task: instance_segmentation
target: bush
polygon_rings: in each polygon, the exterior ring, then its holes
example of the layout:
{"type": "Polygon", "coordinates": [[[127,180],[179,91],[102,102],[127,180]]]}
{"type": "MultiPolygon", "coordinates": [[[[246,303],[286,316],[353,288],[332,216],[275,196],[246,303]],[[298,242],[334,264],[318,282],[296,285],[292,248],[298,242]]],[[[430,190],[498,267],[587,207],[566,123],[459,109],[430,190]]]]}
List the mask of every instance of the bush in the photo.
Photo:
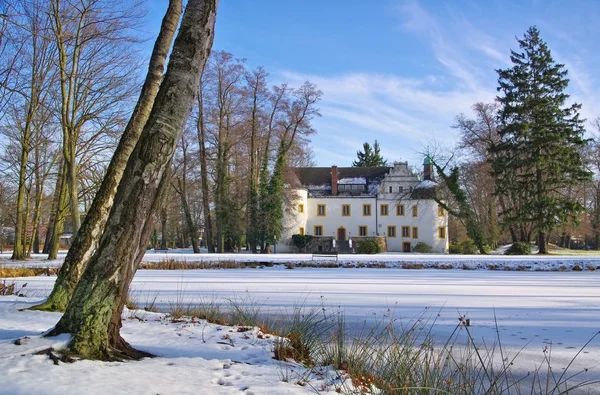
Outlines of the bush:
{"type": "Polygon", "coordinates": [[[523,242],[518,242],[514,243],[506,250],[504,254],[507,255],[530,255],[531,253],[531,246],[529,243],[523,242]]]}
{"type": "Polygon", "coordinates": [[[292,241],[295,246],[300,249],[301,249],[305,248],[308,243],[313,239],[313,236],[307,235],[295,234],[293,235],[292,236],[292,241]]]}
{"type": "Polygon", "coordinates": [[[449,254],[478,254],[479,251],[473,240],[469,239],[465,239],[456,243],[450,243],[449,248],[449,254]]]}
{"type": "Polygon", "coordinates": [[[358,244],[357,248],[357,252],[361,254],[374,254],[382,252],[382,247],[378,244],[376,240],[369,239],[369,240],[360,241],[358,244]]]}
{"type": "Polygon", "coordinates": [[[423,242],[419,242],[414,246],[413,250],[414,252],[423,253],[427,253],[431,252],[432,248],[431,246],[423,242]]]}

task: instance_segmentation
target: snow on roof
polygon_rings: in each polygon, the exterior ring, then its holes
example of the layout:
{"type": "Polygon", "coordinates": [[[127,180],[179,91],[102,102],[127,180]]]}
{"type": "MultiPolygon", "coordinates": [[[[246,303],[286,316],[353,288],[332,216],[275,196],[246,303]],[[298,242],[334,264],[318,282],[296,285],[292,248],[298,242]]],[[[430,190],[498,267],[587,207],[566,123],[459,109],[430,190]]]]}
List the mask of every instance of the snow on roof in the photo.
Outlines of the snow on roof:
{"type": "Polygon", "coordinates": [[[380,182],[372,182],[374,183],[370,183],[368,187],[368,193],[371,195],[375,195],[377,194],[377,190],[380,185],[380,182]]]}
{"type": "Polygon", "coordinates": [[[331,190],[331,185],[324,184],[322,185],[309,185],[308,184],[307,189],[312,190],[319,191],[317,190],[324,191],[331,190]]]}
{"type": "Polygon", "coordinates": [[[357,184],[364,185],[368,182],[367,181],[365,177],[356,177],[354,178],[343,178],[338,180],[338,184],[357,184]]]}
{"type": "Polygon", "coordinates": [[[415,186],[416,189],[421,188],[434,188],[438,186],[439,185],[435,182],[430,180],[424,180],[415,186]]]}

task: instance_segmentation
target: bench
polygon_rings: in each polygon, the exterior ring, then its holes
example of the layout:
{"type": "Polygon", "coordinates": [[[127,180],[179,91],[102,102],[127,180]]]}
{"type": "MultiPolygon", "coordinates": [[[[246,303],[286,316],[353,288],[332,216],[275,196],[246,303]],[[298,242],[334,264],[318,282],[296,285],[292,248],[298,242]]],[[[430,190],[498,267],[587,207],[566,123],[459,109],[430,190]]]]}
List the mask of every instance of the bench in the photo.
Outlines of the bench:
{"type": "Polygon", "coordinates": [[[317,257],[327,257],[327,258],[331,257],[335,257],[336,263],[338,260],[338,252],[336,251],[331,251],[327,252],[313,252],[312,255],[312,260],[313,260],[317,257]]]}

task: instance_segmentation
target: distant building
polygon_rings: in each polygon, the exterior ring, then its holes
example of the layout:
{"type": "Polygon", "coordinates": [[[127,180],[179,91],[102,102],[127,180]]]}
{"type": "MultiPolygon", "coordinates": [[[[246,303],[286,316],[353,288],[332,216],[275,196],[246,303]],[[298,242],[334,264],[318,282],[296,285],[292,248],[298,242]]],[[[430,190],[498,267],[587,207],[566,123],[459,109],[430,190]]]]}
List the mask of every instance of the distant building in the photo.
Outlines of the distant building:
{"type": "Polygon", "coordinates": [[[383,237],[388,251],[399,252],[411,252],[417,243],[422,242],[432,247],[432,252],[443,253],[448,252],[448,217],[446,212],[434,199],[439,185],[433,180],[433,166],[428,156],[424,162],[424,176],[422,181],[409,170],[407,162],[396,162],[393,167],[326,167],[292,168],[290,177],[289,186],[295,190],[297,197],[291,202],[287,202],[284,211],[282,236],[276,247],[277,252],[293,252],[292,234],[304,234],[330,239],[335,249],[348,248],[352,239],[354,247],[358,241],[367,238],[383,237]]]}

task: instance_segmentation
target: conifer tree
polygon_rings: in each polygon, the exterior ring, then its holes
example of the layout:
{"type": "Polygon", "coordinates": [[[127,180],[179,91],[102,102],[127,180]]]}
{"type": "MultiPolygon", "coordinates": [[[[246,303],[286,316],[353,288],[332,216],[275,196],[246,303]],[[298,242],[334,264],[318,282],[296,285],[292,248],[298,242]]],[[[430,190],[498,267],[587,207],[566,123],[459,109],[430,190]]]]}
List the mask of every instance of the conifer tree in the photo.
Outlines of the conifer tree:
{"type": "Polygon", "coordinates": [[[357,160],[352,163],[352,167],[372,167],[387,166],[387,161],[381,156],[380,152],[380,148],[376,139],[372,148],[368,142],[363,143],[363,151],[357,151],[357,160]]]}
{"type": "Polygon", "coordinates": [[[521,52],[511,51],[512,68],[497,70],[500,95],[496,98],[500,104],[500,142],[492,146],[492,166],[498,194],[508,196],[520,196],[523,203],[503,213],[505,223],[531,223],[535,229],[540,254],[547,253],[547,234],[553,228],[577,216],[583,209],[582,205],[565,194],[565,189],[591,177],[584,166],[580,153],[589,140],[584,139],[584,120],[580,119],[580,104],[566,105],[569,96],[565,91],[569,83],[566,66],[555,62],[547,45],[541,38],[537,28],[532,26],[518,42],[521,52]]]}

